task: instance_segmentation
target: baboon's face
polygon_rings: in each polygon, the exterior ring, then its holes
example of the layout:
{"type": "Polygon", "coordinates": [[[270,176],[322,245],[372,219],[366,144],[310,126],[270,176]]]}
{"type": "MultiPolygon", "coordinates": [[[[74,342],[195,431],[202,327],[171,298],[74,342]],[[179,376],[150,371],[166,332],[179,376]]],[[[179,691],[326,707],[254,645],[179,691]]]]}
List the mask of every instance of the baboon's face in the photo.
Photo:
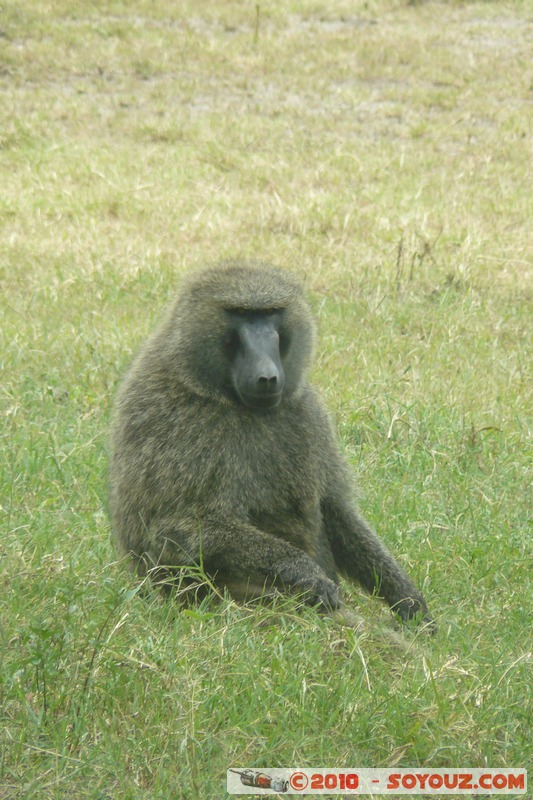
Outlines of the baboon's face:
{"type": "Polygon", "coordinates": [[[225,311],[228,325],[225,343],[226,352],[229,363],[229,373],[232,387],[241,403],[251,409],[270,409],[276,407],[281,402],[285,385],[285,375],[283,362],[290,346],[289,333],[284,327],[285,309],[267,309],[251,310],[238,308],[225,311]]]}

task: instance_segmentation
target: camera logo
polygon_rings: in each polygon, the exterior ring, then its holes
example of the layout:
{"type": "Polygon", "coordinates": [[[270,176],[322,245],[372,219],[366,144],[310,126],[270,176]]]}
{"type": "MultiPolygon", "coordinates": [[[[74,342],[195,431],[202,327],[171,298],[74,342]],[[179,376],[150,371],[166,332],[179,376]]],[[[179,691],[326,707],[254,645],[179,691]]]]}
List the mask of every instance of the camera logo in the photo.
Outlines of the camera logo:
{"type": "Polygon", "coordinates": [[[241,783],[246,786],[263,789],[268,789],[273,792],[284,793],[288,791],[289,785],[289,781],[285,779],[273,777],[267,774],[248,769],[240,771],[231,768],[229,771],[240,776],[241,783]]]}

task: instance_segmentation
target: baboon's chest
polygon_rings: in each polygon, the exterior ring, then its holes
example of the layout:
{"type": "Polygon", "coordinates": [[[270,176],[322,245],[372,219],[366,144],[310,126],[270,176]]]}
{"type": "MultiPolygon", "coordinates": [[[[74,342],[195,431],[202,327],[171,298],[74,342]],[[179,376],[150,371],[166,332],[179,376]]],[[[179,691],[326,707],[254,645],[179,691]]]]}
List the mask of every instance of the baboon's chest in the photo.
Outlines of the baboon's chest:
{"type": "Polygon", "coordinates": [[[321,470],[319,454],[313,451],[312,443],[306,440],[301,431],[293,430],[277,438],[267,434],[260,437],[252,437],[246,449],[238,448],[233,452],[231,472],[235,488],[248,511],[252,516],[270,520],[269,527],[275,527],[275,521],[281,518],[308,523],[315,518],[320,500],[321,470]]]}

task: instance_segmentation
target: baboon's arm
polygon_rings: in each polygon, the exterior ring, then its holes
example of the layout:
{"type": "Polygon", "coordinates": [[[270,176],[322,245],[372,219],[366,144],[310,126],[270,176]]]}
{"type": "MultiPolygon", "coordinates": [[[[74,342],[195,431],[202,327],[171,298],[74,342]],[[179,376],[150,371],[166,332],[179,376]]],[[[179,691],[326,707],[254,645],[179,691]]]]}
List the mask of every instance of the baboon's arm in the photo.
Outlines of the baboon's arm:
{"type": "Polygon", "coordinates": [[[426,604],[421,594],[368,524],[348,501],[332,497],[323,499],[321,504],[324,524],[336,563],[340,571],[346,575],[355,579],[370,593],[376,591],[402,619],[406,620],[421,612],[429,620],[426,604]]]}
{"type": "Polygon", "coordinates": [[[313,605],[319,604],[328,609],[337,609],[341,603],[341,595],[338,586],[328,578],[319,565],[302,550],[244,521],[229,518],[225,519],[219,517],[216,521],[212,519],[202,520],[195,524],[178,522],[172,519],[161,521],[152,526],[147,556],[150,562],[159,567],[177,567],[201,565],[207,575],[213,576],[215,582],[227,586],[234,596],[242,598],[262,595],[274,588],[306,594],[307,601],[313,605]]]}

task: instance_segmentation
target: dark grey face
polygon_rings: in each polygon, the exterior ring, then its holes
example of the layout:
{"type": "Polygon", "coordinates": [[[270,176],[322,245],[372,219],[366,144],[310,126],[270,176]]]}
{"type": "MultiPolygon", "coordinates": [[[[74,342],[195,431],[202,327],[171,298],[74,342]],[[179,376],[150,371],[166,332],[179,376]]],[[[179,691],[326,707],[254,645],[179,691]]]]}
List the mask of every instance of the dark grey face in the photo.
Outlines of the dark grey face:
{"type": "Polygon", "coordinates": [[[283,328],[284,311],[280,309],[258,310],[245,310],[233,309],[226,312],[229,324],[226,348],[230,364],[230,377],[232,386],[239,400],[247,407],[253,409],[272,409],[281,403],[285,381],[285,376],[282,361],[289,345],[288,337],[283,328]]]}

